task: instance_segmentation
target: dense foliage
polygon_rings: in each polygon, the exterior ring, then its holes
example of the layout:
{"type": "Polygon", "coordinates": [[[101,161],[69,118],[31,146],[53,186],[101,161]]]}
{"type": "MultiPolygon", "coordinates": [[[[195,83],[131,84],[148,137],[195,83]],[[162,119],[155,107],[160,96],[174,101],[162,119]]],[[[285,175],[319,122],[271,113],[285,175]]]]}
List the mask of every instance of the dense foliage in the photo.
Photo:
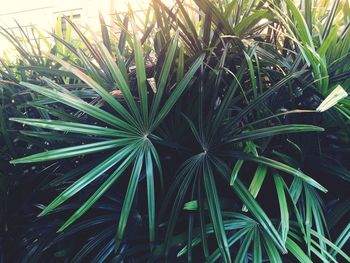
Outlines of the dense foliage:
{"type": "Polygon", "coordinates": [[[226,1],[195,0],[190,5],[179,0],[170,8],[158,0],[152,0],[143,24],[136,22],[132,10],[115,18],[115,26],[109,28],[100,15],[101,33],[74,23],[66,16],[67,29],[63,33],[60,19],[52,33],[53,43],[47,41],[36,27],[30,32],[19,26],[21,35],[17,35],[5,28],[1,28],[1,34],[11,42],[17,53],[17,61],[0,58],[0,131],[1,135],[0,206],[0,262],[87,262],[218,262],[349,262],[350,214],[349,184],[350,106],[347,92],[350,87],[350,6],[348,1],[272,1],[258,0],[226,1]]]}

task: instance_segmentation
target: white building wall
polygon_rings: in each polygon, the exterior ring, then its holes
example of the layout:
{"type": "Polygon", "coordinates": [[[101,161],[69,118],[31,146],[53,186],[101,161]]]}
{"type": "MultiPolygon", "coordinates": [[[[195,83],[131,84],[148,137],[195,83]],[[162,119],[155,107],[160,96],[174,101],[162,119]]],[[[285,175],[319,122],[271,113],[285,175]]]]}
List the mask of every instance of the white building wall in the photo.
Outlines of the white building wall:
{"type": "MultiPolygon", "coordinates": [[[[19,33],[18,27],[15,21],[16,21],[24,28],[30,28],[32,24],[44,31],[52,32],[58,16],[63,14],[68,16],[73,15],[80,15],[80,21],[81,25],[88,24],[94,31],[95,29],[98,33],[100,28],[98,16],[100,10],[105,18],[107,24],[111,24],[114,12],[127,12],[128,0],[0,0],[0,25],[15,32],[19,33]]],[[[132,0],[130,3],[134,11],[143,10],[148,6],[149,0],[132,0]]],[[[7,41],[0,34],[0,55],[3,55],[3,52],[9,53],[9,49],[10,47],[7,41]]],[[[164,1],[169,3],[173,0],[164,1]]]]}

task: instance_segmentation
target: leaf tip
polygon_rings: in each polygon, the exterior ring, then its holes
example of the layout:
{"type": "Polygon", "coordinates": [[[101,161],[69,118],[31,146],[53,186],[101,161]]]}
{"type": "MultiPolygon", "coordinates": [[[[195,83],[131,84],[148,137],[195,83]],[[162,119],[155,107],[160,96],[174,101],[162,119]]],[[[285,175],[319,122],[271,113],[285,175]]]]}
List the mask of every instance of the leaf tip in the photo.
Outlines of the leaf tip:
{"type": "Polygon", "coordinates": [[[58,233],[62,232],[70,225],[66,223],[65,223],[55,232],[58,233]]]}
{"type": "Polygon", "coordinates": [[[37,217],[41,217],[46,215],[47,213],[46,209],[43,209],[37,216],[37,217]]]}
{"type": "Polygon", "coordinates": [[[9,163],[14,165],[19,163],[21,163],[17,161],[20,159],[13,159],[15,160],[10,160],[9,163]]]}
{"type": "Polygon", "coordinates": [[[316,111],[319,112],[323,112],[329,109],[334,106],[342,99],[346,98],[348,95],[348,94],[341,85],[338,85],[325,99],[317,108],[316,111]]]}

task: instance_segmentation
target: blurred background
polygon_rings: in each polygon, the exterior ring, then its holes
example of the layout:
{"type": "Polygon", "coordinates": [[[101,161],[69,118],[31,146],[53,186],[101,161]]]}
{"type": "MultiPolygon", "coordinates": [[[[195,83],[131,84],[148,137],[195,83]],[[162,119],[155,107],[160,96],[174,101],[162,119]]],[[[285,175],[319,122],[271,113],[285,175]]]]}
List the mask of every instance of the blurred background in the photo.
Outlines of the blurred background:
{"type": "MultiPolygon", "coordinates": [[[[126,12],[129,4],[134,11],[137,19],[142,20],[146,10],[149,4],[150,0],[135,0],[131,1],[127,0],[62,0],[58,1],[46,0],[16,0],[12,1],[4,0],[0,0],[1,5],[0,16],[0,23],[5,29],[13,31],[17,36],[20,32],[18,24],[25,30],[32,30],[33,25],[45,33],[45,29],[50,32],[56,26],[56,22],[59,17],[63,15],[69,16],[75,22],[82,25],[89,25],[94,31],[99,32],[99,11],[101,12],[107,25],[113,26],[114,16],[116,12],[122,14],[126,12]]],[[[8,54],[11,46],[5,38],[0,38],[0,54],[4,56],[4,52],[8,54]]],[[[66,20],[61,20],[63,33],[66,26],[66,20]]],[[[169,5],[174,1],[172,0],[163,0],[162,2],[169,5]]],[[[51,38],[47,33],[44,37],[51,38]]]]}

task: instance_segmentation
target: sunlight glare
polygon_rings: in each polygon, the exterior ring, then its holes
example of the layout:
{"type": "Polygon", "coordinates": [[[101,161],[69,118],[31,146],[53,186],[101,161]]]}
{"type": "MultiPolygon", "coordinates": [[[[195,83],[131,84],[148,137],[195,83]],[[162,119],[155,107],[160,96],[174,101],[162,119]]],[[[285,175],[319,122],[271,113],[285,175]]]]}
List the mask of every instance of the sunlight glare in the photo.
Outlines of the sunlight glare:
{"type": "MultiPolygon", "coordinates": [[[[128,3],[135,12],[145,11],[152,0],[16,0],[12,1],[4,0],[0,0],[1,7],[0,14],[0,22],[2,26],[8,30],[12,30],[19,33],[17,22],[23,28],[28,30],[34,25],[42,31],[52,32],[52,29],[56,26],[57,17],[64,15],[71,17],[74,17],[74,21],[79,23],[82,25],[89,25],[94,30],[99,30],[99,20],[98,15],[100,11],[105,19],[106,23],[110,25],[114,21],[116,12],[122,14],[128,10],[128,3]]],[[[9,45],[5,39],[1,36],[0,41],[0,53],[2,54],[9,45]]],[[[162,0],[163,3],[169,6],[173,4],[175,0],[162,0]]]]}

